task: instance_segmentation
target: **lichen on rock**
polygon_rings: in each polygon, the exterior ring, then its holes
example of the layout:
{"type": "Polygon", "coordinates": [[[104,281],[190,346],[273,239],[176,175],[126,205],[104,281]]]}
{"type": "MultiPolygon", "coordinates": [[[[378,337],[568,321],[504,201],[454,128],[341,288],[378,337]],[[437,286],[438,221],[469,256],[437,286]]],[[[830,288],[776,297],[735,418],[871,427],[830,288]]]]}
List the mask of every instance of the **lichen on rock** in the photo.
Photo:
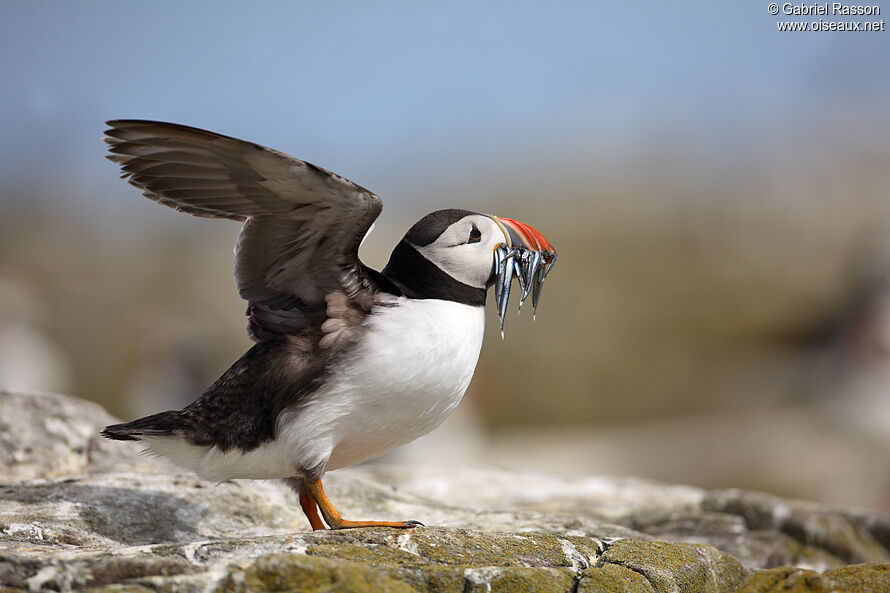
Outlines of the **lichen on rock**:
{"type": "Polygon", "coordinates": [[[484,468],[414,468],[370,466],[331,474],[326,489],[348,517],[419,519],[432,526],[403,531],[380,528],[312,533],[290,489],[273,482],[205,483],[158,460],[139,455],[137,445],[101,443],[94,435],[111,418],[93,404],[62,396],[0,393],[5,431],[0,441],[0,458],[8,464],[0,482],[0,591],[192,592],[211,591],[552,592],[698,592],[751,591],[890,591],[890,520],[881,514],[842,509],[737,490],[710,491],[625,478],[570,479],[484,468]]]}

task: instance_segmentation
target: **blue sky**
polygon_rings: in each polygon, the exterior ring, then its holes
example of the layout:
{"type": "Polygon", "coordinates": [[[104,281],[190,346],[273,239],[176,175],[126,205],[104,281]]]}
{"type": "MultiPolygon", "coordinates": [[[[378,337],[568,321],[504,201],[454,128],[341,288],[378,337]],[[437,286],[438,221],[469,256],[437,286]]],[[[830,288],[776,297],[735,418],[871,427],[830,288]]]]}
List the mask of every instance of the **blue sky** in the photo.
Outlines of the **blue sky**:
{"type": "Polygon", "coordinates": [[[115,117],[162,119],[203,127],[267,144],[344,173],[371,187],[386,187],[413,171],[496,157],[537,146],[569,152],[578,145],[601,146],[637,135],[661,124],[699,125],[732,143],[733,130],[756,120],[778,120],[814,105],[829,105],[820,116],[830,120],[839,105],[885,103],[890,87],[890,33],[779,33],[765,2],[507,2],[441,3],[167,2],[5,2],[0,5],[0,78],[0,178],[17,185],[30,182],[52,185],[56,175],[83,194],[100,193],[118,182],[102,158],[101,121],[115,117]]]}

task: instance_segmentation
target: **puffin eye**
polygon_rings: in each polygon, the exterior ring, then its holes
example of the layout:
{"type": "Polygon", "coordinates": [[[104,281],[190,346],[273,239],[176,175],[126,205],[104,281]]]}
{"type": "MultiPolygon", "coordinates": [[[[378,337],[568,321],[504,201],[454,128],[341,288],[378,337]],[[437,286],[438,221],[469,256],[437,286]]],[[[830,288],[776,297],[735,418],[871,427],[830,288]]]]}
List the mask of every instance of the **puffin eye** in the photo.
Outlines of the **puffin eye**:
{"type": "Polygon", "coordinates": [[[481,231],[477,227],[474,223],[469,235],[468,243],[476,243],[480,242],[482,235],[481,231]]]}

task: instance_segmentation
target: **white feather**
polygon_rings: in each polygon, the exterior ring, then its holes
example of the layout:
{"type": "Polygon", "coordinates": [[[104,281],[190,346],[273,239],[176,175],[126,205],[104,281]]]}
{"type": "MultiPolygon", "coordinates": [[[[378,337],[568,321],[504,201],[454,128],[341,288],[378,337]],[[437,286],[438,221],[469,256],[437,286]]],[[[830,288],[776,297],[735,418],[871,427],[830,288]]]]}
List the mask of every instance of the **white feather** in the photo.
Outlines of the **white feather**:
{"type": "Polygon", "coordinates": [[[425,258],[456,280],[470,286],[485,289],[492,274],[493,256],[496,246],[508,240],[501,227],[487,215],[473,214],[464,217],[453,223],[441,233],[435,241],[425,246],[414,246],[425,258]],[[468,243],[469,235],[474,226],[480,231],[481,235],[479,242],[468,243]]]}
{"type": "Polygon", "coordinates": [[[374,309],[364,322],[367,331],[354,348],[337,363],[334,372],[306,404],[287,410],[280,415],[276,439],[244,454],[236,449],[224,453],[215,447],[198,447],[172,437],[144,437],[154,452],[190,469],[205,479],[217,481],[235,478],[269,479],[299,476],[302,469],[322,468],[332,470],[369,460],[425,435],[444,421],[460,402],[471,380],[481,347],[484,329],[484,308],[437,300],[414,300],[400,297],[374,309]]]}

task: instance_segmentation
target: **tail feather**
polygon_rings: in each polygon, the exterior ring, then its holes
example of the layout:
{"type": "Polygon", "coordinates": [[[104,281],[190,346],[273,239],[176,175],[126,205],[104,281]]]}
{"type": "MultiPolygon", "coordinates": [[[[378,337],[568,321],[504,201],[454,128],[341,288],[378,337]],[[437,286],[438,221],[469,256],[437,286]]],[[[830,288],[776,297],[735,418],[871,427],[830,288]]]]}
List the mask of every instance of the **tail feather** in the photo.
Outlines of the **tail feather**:
{"type": "Polygon", "coordinates": [[[140,436],[172,436],[183,429],[183,418],[180,410],[172,410],[155,414],[132,421],[108,426],[101,432],[101,436],[111,439],[127,441],[140,440],[140,436]]]}

